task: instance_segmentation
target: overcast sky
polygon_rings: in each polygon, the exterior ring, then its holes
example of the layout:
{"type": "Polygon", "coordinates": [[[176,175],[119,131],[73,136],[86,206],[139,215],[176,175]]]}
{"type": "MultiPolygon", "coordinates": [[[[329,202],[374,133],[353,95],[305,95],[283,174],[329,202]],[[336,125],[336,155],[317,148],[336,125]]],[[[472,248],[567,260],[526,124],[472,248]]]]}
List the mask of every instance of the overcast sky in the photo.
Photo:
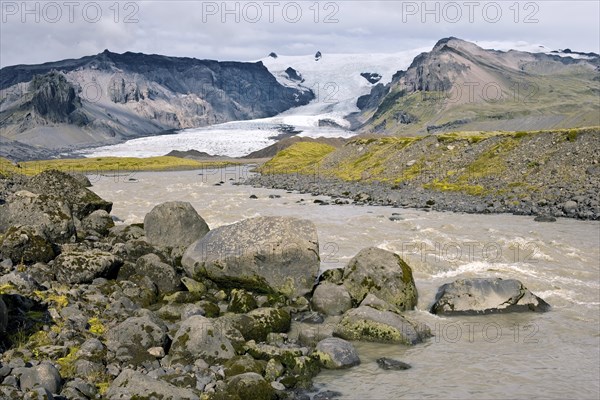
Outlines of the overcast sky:
{"type": "Polygon", "coordinates": [[[520,1],[475,1],[438,2],[406,1],[245,1],[137,1],[78,1],[66,0],[29,2],[0,0],[2,12],[0,35],[0,67],[17,64],[31,64],[95,54],[107,49],[119,53],[129,51],[201,58],[248,61],[262,58],[272,51],[289,55],[313,54],[318,50],[331,53],[390,53],[408,49],[432,45],[441,37],[454,36],[482,43],[498,42],[540,44],[552,49],[567,48],[574,50],[600,52],[600,2],[596,0],[586,1],[520,1]]]}

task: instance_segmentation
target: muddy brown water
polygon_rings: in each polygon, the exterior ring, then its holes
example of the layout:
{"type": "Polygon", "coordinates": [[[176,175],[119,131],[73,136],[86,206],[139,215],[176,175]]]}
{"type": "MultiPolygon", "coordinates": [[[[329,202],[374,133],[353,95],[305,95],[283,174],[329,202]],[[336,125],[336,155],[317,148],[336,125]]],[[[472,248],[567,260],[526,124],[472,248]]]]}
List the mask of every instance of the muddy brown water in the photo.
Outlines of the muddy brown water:
{"type": "Polygon", "coordinates": [[[412,347],[369,343],[355,343],[362,362],[360,366],[345,371],[324,371],[314,380],[318,388],[341,392],[343,399],[452,398],[468,399],[515,398],[598,399],[600,394],[600,222],[560,219],[554,223],[537,223],[530,217],[507,215],[480,215],[434,212],[371,206],[324,206],[313,203],[316,198],[311,195],[233,185],[233,181],[248,175],[248,167],[233,167],[222,170],[163,172],[145,172],[92,176],[93,190],[105,199],[114,202],[113,214],[127,223],[142,222],[145,214],[161,202],[175,200],[189,201],[212,228],[253,217],[273,215],[306,218],[316,223],[319,236],[322,268],[343,267],[362,247],[375,246],[397,252],[411,265],[419,293],[417,310],[409,312],[413,318],[430,326],[435,336],[424,343],[412,347]],[[541,314],[529,313],[480,316],[438,317],[427,312],[440,285],[464,277],[498,277],[519,279],[531,290],[554,306],[550,312],[541,314]],[[375,359],[383,356],[395,358],[413,365],[409,371],[385,371],[378,368],[375,359]],[[401,221],[390,221],[393,212],[399,214],[401,221]],[[252,193],[259,198],[250,199],[252,193]]]}

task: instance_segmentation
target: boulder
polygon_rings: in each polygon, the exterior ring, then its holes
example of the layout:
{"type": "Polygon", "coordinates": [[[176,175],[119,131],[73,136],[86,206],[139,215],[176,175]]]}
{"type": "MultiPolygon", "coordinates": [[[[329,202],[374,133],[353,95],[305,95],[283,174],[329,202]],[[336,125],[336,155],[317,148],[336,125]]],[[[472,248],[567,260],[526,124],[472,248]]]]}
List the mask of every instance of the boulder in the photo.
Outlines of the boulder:
{"type": "Polygon", "coordinates": [[[226,311],[237,313],[245,313],[254,309],[258,307],[256,300],[253,295],[242,289],[232,289],[231,291],[230,300],[226,311]]]}
{"type": "Polygon", "coordinates": [[[429,328],[423,325],[418,325],[413,323],[402,316],[393,312],[377,310],[367,306],[362,306],[347,311],[334,329],[334,335],[347,340],[357,340],[386,343],[413,345],[430,336],[429,328]]]}
{"type": "Polygon", "coordinates": [[[135,270],[137,274],[149,277],[157,287],[159,291],[159,293],[164,294],[175,292],[181,288],[180,278],[175,270],[172,266],[161,261],[160,257],[155,254],[147,254],[138,259],[135,265],[135,270]]]}
{"type": "Polygon", "coordinates": [[[167,328],[161,320],[149,311],[146,311],[143,315],[128,318],[113,328],[108,331],[106,344],[107,349],[115,354],[116,359],[120,361],[135,365],[139,365],[146,361],[151,361],[156,358],[148,353],[148,349],[155,347],[160,347],[165,348],[168,343],[167,328]]]}
{"type": "Polygon", "coordinates": [[[343,284],[354,301],[358,304],[370,293],[403,311],[414,309],[418,301],[417,291],[412,274],[412,270],[397,254],[378,248],[370,247],[362,250],[350,261],[344,270],[343,284]]]}
{"type": "Polygon", "coordinates": [[[46,237],[40,226],[12,226],[8,230],[0,240],[0,252],[4,257],[9,258],[16,264],[20,263],[31,264],[38,262],[47,262],[51,260],[56,256],[55,247],[46,237]]]}
{"type": "Polygon", "coordinates": [[[96,210],[82,220],[82,226],[87,232],[92,231],[104,236],[108,234],[110,229],[115,226],[114,222],[112,218],[108,212],[104,210],[96,210]]]}
{"type": "Polygon", "coordinates": [[[147,241],[154,246],[165,247],[186,247],[204,236],[209,232],[209,227],[189,202],[174,201],[162,203],[156,206],[144,217],[144,229],[147,241]]]}
{"type": "Polygon", "coordinates": [[[49,363],[41,363],[40,365],[25,369],[20,378],[20,386],[22,391],[28,391],[36,387],[41,387],[47,390],[51,393],[56,394],[60,392],[62,381],[60,374],[56,367],[49,363]]]}
{"type": "Polygon", "coordinates": [[[253,310],[245,314],[252,319],[249,324],[247,324],[243,330],[239,328],[246,340],[251,340],[264,341],[269,333],[285,333],[289,331],[291,324],[291,316],[285,309],[264,307],[253,310]]]}
{"type": "Polygon", "coordinates": [[[75,233],[75,227],[70,208],[65,203],[63,199],[57,196],[45,194],[37,194],[24,190],[20,190],[8,196],[6,200],[6,204],[0,205],[0,232],[6,231],[10,226],[25,225],[39,227],[41,231],[50,242],[57,243],[63,243],[68,241],[75,233]]]}
{"type": "Polygon", "coordinates": [[[435,301],[431,309],[431,313],[436,314],[483,314],[507,312],[518,312],[527,311],[544,312],[550,310],[550,305],[532,293],[519,281],[514,279],[488,278],[472,278],[470,279],[461,279],[442,285],[438,290],[435,301]]]}
{"type": "Polygon", "coordinates": [[[225,336],[222,330],[218,327],[209,319],[199,315],[194,315],[182,322],[174,337],[169,353],[171,363],[176,363],[193,364],[196,359],[201,358],[208,362],[220,361],[232,358],[235,354],[232,344],[225,336]]]}
{"type": "Polygon", "coordinates": [[[152,378],[152,377],[130,369],[124,369],[112,383],[105,395],[106,399],[111,400],[146,399],[183,400],[199,400],[199,398],[191,389],[180,388],[165,381],[152,378]]]}
{"type": "Polygon", "coordinates": [[[276,292],[292,298],[310,293],[316,279],[320,263],[317,233],[314,224],[310,221],[287,217],[258,217],[215,229],[189,247],[182,258],[182,264],[187,274],[193,278],[206,277],[222,285],[266,292],[276,292]]]}
{"type": "Polygon", "coordinates": [[[112,209],[112,203],[104,200],[90,190],[79,180],[66,173],[54,170],[46,170],[32,177],[26,185],[26,188],[32,192],[42,195],[49,195],[58,197],[63,202],[68,205],[72,212],[73,216],[81,220],[92,213],[97,210],[103,210],[109,213],[112,209]]]}
{"type": "Polygon", "coordinates": [[[274,390],[268,382],[259,374],[252,372],[248,372],[242,374],[236,375],[228,379],[226,382],[225,394],[227,399],[238,400],[250,399],[255,400],[272,400],[275,394],[274,390]]]}
{"type": "Polygon", "coordinates": [[[347,290],[344,286],[331,283],[325,281],[319,284],[314,291],[311,301],[313,309],[327,315],[340,315],[352,307],[352,300],[347,290]]]}
{"type": "Polygon", "coordinates": [[[322,340],[317,344],[314,355],[318,357],[323,368],[330,369],[343,369],[352,367],[360,364],[360,359],[353,345],[349,342],[340,338],[333,337],[322,340]]]}
{"type": "Polygon", "coordinates": [[[54,267],[56,279],[59,282],[72,284],[81,283],[90,283],[96,278],[102,277],[107,278],[115,276],[122,261],[110,253],[98,250],[89,250],[87,251],[74,251],[62,253],[54,261],[54,267]]]}

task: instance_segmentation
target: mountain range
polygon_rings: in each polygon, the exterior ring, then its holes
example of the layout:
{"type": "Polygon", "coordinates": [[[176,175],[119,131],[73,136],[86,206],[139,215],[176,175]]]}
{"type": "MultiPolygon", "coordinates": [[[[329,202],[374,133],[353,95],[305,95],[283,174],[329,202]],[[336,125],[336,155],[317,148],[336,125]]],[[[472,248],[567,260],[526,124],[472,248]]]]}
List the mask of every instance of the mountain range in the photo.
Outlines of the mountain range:
{"type": "MultiPolygon", "coordinates": [[[[46,157],[53,152],[121,142],[128,139],[232,121],[271,117],[300,106],[303,112],[321,114],[328,110],[342,111],[347,126],[364,135],[419,135],[460,130],[518,130],[549,129],[600,125],[600,57],[596,53],[499,51],[484,49],[473,43],[451,37],[440,40],[431,50],[417,55],[408,66],[403,57],[368,55],[355,55],[339,58],[344,65],[332,61],[334,55],[323,54],[319,57],[278,56],[274,53],[259,62],[224,62],[132,53],[116,54],[107,50],[97,55],[36,65],[17,65],[0,69],[0,155],[18,159],[46,157]],[[324,95],[342,94],[337,104],[324,102],[324,95]],[[318,82],[324,78],[337,80],[336,86],[326,87],[332,82],[318,82]]],[[[315,118],[315,125],[323,120],[315,118]]]]}

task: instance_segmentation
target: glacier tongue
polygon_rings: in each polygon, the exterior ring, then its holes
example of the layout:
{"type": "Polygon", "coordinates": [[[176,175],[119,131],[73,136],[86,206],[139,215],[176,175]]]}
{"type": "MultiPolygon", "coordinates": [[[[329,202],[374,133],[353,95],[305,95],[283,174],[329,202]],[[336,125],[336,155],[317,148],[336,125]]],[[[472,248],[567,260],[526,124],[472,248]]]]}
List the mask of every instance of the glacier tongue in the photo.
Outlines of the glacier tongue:
{"type": "Polygon", "coordinates": [[[364,72],[376,73],[382,76],[379,82],[385,84],[391,81],[393,74],[399,70],[407,68],[415,56],[429,48],[423,48],[389,54],[329,54],[324,52],[319,60],[315,61],[314,55],[268,57],[260,60],[277,79],[281,83],[287,86],[300,87],[314,92],[316,97],[310,104],[291,109],[274,117],[244,121],[237,121],[200,128],[186,129],[174,134],[145,137],[131,140],[123,143],[81,151],[80,154],[89,157],[123,156],[146,157],[168,154],[171,150],[196,150],[222,156],[239,157],[261,149],[275,143],[282,125],[292,126],[304,137],[351,137],[355,133],[348,130],[349,123],[343,118],[358,110],[355,103],[359,97],[370,92],[372,85],[360,74],[364,72]],[[297,71],[305,81],[291,80],[285,71],[290,67],[297,71]]]}

